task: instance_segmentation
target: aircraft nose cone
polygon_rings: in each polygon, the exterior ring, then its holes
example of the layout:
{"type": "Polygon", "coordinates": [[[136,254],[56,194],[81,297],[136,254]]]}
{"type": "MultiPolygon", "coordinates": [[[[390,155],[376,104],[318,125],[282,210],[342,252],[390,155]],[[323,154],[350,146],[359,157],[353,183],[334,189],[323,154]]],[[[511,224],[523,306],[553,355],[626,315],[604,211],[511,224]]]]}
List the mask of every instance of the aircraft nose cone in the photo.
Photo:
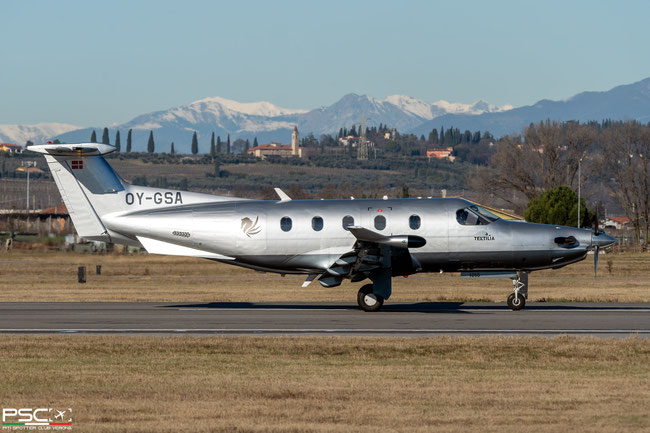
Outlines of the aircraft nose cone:
{"type": "Polygon", "coordinates": [[[597,246],[600,248],[606,247],[615,243],[615,238],[612,237],[602,232],[598,235],[592,234],[592,241],[591,243],[593,247],[597,246]]]}

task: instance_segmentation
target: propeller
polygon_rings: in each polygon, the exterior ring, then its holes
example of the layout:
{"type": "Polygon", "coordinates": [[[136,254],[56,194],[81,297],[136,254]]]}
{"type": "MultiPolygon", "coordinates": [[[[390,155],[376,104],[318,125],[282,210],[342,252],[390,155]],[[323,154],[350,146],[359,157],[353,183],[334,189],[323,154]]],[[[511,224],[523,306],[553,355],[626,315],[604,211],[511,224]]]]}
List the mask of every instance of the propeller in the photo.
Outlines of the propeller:
{"type": "MultiPolygon", "coordinates": [[[[600,246],[596,245],[594,253],[594,274],[596,280],[597,278],[598,259],[599,251],[599,247],[600,246]]],[[[596,206],[596,212],[594,228],[594,236],[598,236],[600,235],[599,228],[599,222],[598,209],[596,206]]]]}

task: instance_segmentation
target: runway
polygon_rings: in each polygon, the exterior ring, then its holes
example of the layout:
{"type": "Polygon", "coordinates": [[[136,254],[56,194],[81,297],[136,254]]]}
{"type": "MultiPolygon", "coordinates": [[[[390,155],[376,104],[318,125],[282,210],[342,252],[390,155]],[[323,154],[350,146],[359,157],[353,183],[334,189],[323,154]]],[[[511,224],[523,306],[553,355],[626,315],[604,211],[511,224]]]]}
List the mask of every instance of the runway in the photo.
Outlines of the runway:
{"type": "Polygon", "coordinates": [[[614,336],[638,335],[650,338],[650,303],[529,303],[523,311],[511,312],[504,303],[456,303],[452,302],[399,304],[386,304],[381,312],[365,313],[352,304],[316,303],[182,303],[121,302],[39,303],[21,303],[0,303],[0,333],[25,334],[46,334],[73,333],[88,334],[184,334],[251,335],[397,335],[404,336],[458,334],[476,335],[493,334],[520,335],[556,335],[560,334],[614,336]]]}

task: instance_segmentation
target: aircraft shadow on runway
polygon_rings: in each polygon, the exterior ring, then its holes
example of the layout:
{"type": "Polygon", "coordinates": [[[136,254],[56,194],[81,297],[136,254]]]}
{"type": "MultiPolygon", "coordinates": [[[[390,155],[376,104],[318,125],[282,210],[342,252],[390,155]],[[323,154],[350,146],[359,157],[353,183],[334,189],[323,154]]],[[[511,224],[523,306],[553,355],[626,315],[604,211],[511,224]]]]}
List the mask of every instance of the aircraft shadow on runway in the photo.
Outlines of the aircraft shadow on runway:
{"type": "MultiPolygon", "coordinates": [[[[385,313],[398,312],[440,313],[470,314],[474,313],[502,311],[510,311],[507,304],[450,302],[418,302],[416,303],[400,303],[384,305],[381,311],[385,313]]],[[[341,310],[360,311],[356,305],[350,304],[302,303],[260,303],[238,302],[209,302],[207,303],[183,304],[166,305],[162,308],[229,309],[290,310],[341,310]]],[[[647,310],[650,305],[623,305],[601,304],[588,304],[582,305],[576,304],[546,303],[531,303],[521,312],[513,312],[513,314],[523,314],[527,311],[595,311],[610,311],[633,312],[637,310],[647,310]]]]}

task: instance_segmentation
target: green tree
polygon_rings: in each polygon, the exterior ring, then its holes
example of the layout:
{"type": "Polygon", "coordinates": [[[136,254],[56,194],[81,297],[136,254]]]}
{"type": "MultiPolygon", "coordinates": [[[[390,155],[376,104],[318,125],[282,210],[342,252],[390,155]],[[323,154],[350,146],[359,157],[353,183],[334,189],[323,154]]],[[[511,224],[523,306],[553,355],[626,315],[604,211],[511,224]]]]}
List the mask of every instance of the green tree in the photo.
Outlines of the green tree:
{"type": "Polygon", "coordinates": [[[97,138],[96,133],[93,129],[90,140],[91,143],[95,143],[97,142],[97,138]]]}
{"type": "Polygon", "coordinates": [[[220,136],[217,136],[216,151],[217,155],[218,154],[222,153],[222,144],[220,136]]]}
{"type": "Polygon", "coordinates": [[[249,139],[246,139],[244,149],[244,151],[245,155],[248,151],[250,147],[250,143],[249,139]]]}
{"type": "MultiPolygon", "coordinates": [[[[577,194],[567,186],[559,186],[545,192],[539,196],[534,198],[529,202],[524,214],[526,221],[538,223],[569,226],[573,226],[577,223],[578,211],[578,201],[577,194]]],[[[594,219],[594,213],[587,209],[584,198],[581,198],[581,208],[580,212],[581,216],[581,226],[588,226],[594,219]]]]}
{"type": "Polygon", "coordinates": [[[115,142],[116,152],[120,152],[121,150],[121,144],[120,133],[119,129],[116,133],[115,142]]]}
{"type": "Polygon", "coordinates": [[[257,137],[254,137],[253,147],[257,147],[258,145],[258,141],[257,137]]]}
{"type": "Polygon", "coordinates": [[[227,137],[226,148],[226,153],[229,154],[230,154],[231,150],[231,147],[230,136],[228,133],[227,137]]]}
{"type": "Polygon", "coordinates": [[[211,137],[210,151],[210,155],[213,157],[214,157],[216,153],[215,142],[215,134],[213,130],[211,137]]]}
{"type": "Polygon", "coordinates": [[[173,141],[171,144],[171,147],[170,154],[173,154],[171,155],[175,154],[174,143],[173,141]]]}
{"type": "Polygon", "coordinates": [[[105,127],[103,130],[102,140],[102,144],[110,144],[108,128],[105,127]]]}
{"type": "Polygon", "coordinates": [[[192,154],[196,155],[198,152],[198,142],[197,135],[196,131],[195,131],[192,138],[191,150],[192,154]]]}
{"type": "Polygon", "coordinates": [[[127,143],[126,152],[129,153],[132,151],[132,129],[129,129],[127,136],[127,143]]]}
{"type": "Polygon", "coordinates": [[[148,139],[147,150],[150,153],[154,153],[155,149],[155,147],[153,135],[153,131],[150,131],[150,134],[148,139]]]}

